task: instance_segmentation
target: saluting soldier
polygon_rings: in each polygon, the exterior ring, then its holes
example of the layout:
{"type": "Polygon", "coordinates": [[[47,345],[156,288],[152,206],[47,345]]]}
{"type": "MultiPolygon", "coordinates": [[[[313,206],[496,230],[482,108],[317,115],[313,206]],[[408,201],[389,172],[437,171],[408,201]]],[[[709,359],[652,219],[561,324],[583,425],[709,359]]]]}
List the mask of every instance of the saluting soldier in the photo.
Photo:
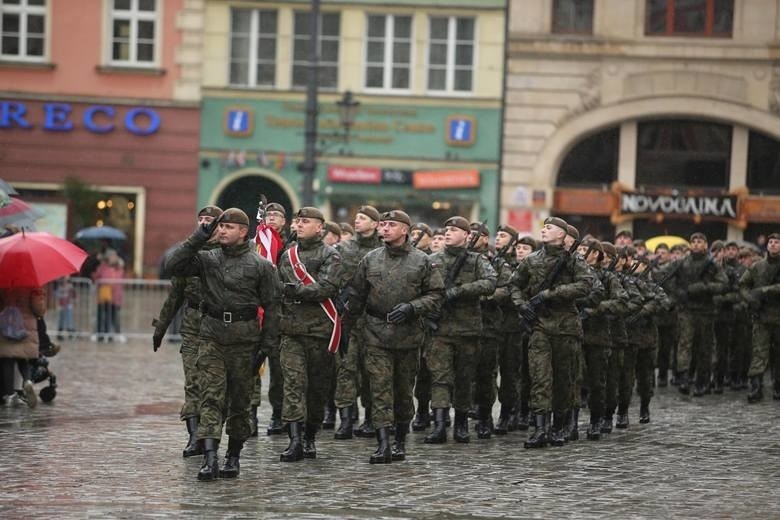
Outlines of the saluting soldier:
{"type": "Polygon", "coordinates": [[[435,427],[425,439],[426,443],[446,443],[446,422],[451,404],[455,409],[455,424],[454,439],[464,444],[470,440],[467,415],[472,403],[472,390],[482,328],[480,297],[490,295],[495,291],[497,276],[489,261],[477,252],[468,250],[467,246],[471,233],[469,221],[457,215],[445,221],[445,249],[430,256],[440,270],[445,280],[445,301],[427,358],[432,380],[431,405],[434,411],[435,427]],[[458,263],[461,267],[457,273],[452,267],[458,263]]]}
{"type": "Polygon", "coordinates": [[[356,318],[365,312],[365,328],[360,331],[365,348],[365,364],[370,383],[373,420],[379,445],[370,458],[369,463],[384,463],[405,460],[405,440],[414,411],[413,391],[419,356],[424,339],[420,318],[427,318],[439,312],[444,287],[440,271],[434,268],[430,257],[410,244],[408,237],[411,220],[404,211],[392,210],[381,215],[379,230],[385,245],[372,251],[362,259],[350,284],[351,292],[349,311],[351,317],[356,318]],[[388,430],[395,425],[395,442],[391,450],[388,430]]]}
{"type": "Polygon", "coordinates": [[[333,354],[337,351],[340,338],[340,319],[333,300],[337,296],[342,275],[340,254],[334,248],[323,243],[322,231],[325,220],[321,211],[313,207],[303,207],[295,215],[293,227],[297,234],[297,244],[283,253],[278,266],[280,278],[283,284],[283,296],[280,314],[280,359],[284,382],[282,419],[287,424],[290,443],[280,456],[281,462],[292,462],[307,458],[316,458],[316,434],[323,419],[325,403],[332,378],[333,354]],[[305,438],[301,441],[305,424],[305,438]]]}
{"type": "MultiPolygon", "coordinates": [[[[185,423],[190,438],[182,454],[184,458],[203,454],[202,443],[197,440],[197,432],[200,413],[200,390],[196,365],[199,341],[198,342],[201,317],[200,308],[202,297],[200,280],[199,276],[182,277],[174,276],[171,281],[171,289],[160,311],[159,318],[154,319],[152,324],[155,328],[153,336],[153,348],[155,352],[159,349],[166,331],[182,306],[184,306],[183,317],[180,329],[182,340],[180,348],[184,373],[184,390],[185,400],[180,412],[180,417],[185,423]]],[[[200,209],[197,215],[197,225],[208,225],[221,215],[222,211],[219,207],[209,205],[200,209]]],[[[220,247],[213,236],[202,248],[208,250],[220,247]]]]}
{"type": "Polygon", "coordinates": [[[201,408],[198,439],[202,439],[205,453],[204,462],[198,474],[198,480],[212,480],[218,477],[233,478],[239,475],[239,458],[244,442],[251,434],[251,424],[249,402],[255,374],[253,367],[258,348],[267,352],[274,348],[277,332],[278,281],[273,264],[261,258],[249,245],[247,238],[249,219],[241,209],[230,208],[210,224],[202,225],[180,246],[173,252],[166,263],[175,276],[200,276],[202,291],[200,338],[197,366],[201,385],[201,408]],[[217,459],[217,451],[224,421],[229,438],[224,467],[220,470],[217,459]],[[220,248],[204,251],[203,247],[215,231],[220,248]],[[262,330],[258,318],[258,306],[264,309],[264,323],[262,330]]]}

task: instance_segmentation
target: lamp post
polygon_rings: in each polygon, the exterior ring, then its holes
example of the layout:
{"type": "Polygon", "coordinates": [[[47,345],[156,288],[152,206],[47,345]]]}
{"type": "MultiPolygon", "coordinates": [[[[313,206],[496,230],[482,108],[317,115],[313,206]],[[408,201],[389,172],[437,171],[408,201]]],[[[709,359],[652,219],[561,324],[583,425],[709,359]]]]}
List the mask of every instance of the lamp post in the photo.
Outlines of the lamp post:
{"type": "Polygon", "coordinates": [[[353,126],[356,114],[361,102],[355,100],[351,91],[347,90],[339,101],[336,102],[339,111],[340,123],[344,130],[343,139],[346,145],[349,143],[351,126],[353,126]]]}
{"type": "Polygon", "coordinates": [[[319,62],[318,56],[320,7],[320,0],[311,0],[311,9],[309,15],[309,30],[310,34],[309,45],[309,60],[307,74],[307,87],[304,160],[299,169],[303,175],[302,200],[304,206],[313,206],[314,202],[313,184],[316,167],[317,115],[318,74],[319,62]]]}

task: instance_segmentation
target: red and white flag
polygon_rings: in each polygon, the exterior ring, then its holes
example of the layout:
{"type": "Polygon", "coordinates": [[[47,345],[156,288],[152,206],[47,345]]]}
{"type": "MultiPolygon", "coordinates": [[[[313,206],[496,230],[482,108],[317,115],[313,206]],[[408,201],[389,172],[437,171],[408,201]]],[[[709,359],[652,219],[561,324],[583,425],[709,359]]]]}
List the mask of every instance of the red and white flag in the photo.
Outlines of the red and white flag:
{"type": "Polygon", "coordinates": [[[276,265],[279,252],[283,244],[280,234],[273,228],[261,221],[257,226],[255,238],[256,250],[260,256],[276,265]]]}

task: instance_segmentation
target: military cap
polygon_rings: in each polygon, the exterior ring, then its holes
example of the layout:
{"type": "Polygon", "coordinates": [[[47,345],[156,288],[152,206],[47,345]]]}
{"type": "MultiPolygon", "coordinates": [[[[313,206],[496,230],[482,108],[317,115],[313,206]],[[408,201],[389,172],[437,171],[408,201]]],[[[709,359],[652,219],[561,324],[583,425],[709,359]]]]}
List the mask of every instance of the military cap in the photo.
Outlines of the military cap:
{"type": "Polygon", "coordinates": [[[267,204],[265,208],[266,213],[274,211],[274,212],[278,212],[285,216],[286,218],[286,210],[281,204],[274,202],[271,203],[267,204]]]}
{"type": "Polygon", "coordinates": [[[631,231],[625,230],[620,230],[615,236],[615,238],[623,237],[624,236],[633,239],[633,235],[631,231]]]}
{"type": "Polygon", "coordinates": [[[776,240],[780,240],[780,233],[775,232],[768,235],[767,240],[775,239],[776,240]]]}
{"type": "Polygon", "coordinates": [[[458,228],[463,230],[467,232],[471,232],[470,224],[468,220],[460,216],[453,216],[446,220],[443,227],[448,227],[450,226],[458,228]]]}
{"type": "Polygon", "coordinates": [[[220,218],[220,222],[227,223],[232,223],[244,225],[249,226],[249,219],[246,213],[242,210],[238,208],[229,208],[223,212],[220,218]]]}
{"type": "Polygon", "coordinates": [[[701,232],[694,232],[690,237],[690,241],[692,242],[693,240],[698,239],[708,242],[707,238],[705,234],[701,232]]]}
{"type": "Polygon", "coordinates": [[[203,216],[209,216],[217,218],[223,213],[220,207],[211,205],[207,205],[199,210],[197,215],[198,217],[203,216]]]}
{"type": "Polygon", "coordinates": [[[754,256],[754,253],[750,248],[744,247],[740,249],[739,254],[739,258],[743,258],[750,257],[754,256]]]}
{"type": "Polygon", "coordinates": [[[403,211],[399,210],[392,210],[386,212],[381,215],[380,220],[383,221],[393,221],[405,224],[411,227],[411,220],[408,214],[403,211]]]}
{"type": "Polygon", "coordinates": [[[644,239],[635,239],[633,242],[633,246],[637,248],[642,247],[646,247],[646,243],[644,239]]]}
{"type": "Polygon", "coordinates": [[[513,239],[517,239],[519,233],[517,229],[510,225],[502,225],[498,227],[497,231],[502,231],[506,233],[507,233],[513,237],[513,239]]]}
{"type": "Polygon", "coordinates": [[[341,231],[341,233],[348,233],[354,235],[355,233],[353,227],[349,224],[345,222],[344,222],[339,223],[339,224],[341,231]]]}
{"type": "Polygon", "coordinates": [[[603,252],[604,250],[601,242],[594,238],[590,238],[584,241],[583,241],[582,245],[586,246],[587,248],[592,249],[599,252],[603,252]]]}
{"type": "Polygon", "coordinates": [[[721,240],[715,240],[710,246],[710,251],[718,251],[722,250],[725,246],[723,241],[721,240]]]}
{"type": "Polygon", "coordinates": [[[567,235],[572,236],[575,240],[579,240],[580,236],[579,232],[576,227],[569,224],[568,223],[566,227],[567,235]]]}
{"type": "Polygon", "coordinates": [[[539,243],[532,237],[527,235],[522,237],[517,240],[517,244],[522,244],[527,245],[532,247],[534,251],[538,249],[539,247],[539,243]]]}
{"type": "Polygon", "coordinates": [[[419,223],[415,223],[411,228],[411,231],[417,230],[421,231],[425,234],[432,237],[433,235],[433,230],[426,224],[421,222],[417,222],[419,223]]]}
{"type": "Polygon", "coordinates": [[[324,223],[324,228],[326,232],[330,232],[340,236],[341,234],[341,229],[339,225],[335,222],[331,221],[328,221],[324,223]]]}
{"type": "Polygon", "coordinates": [[[732,247],[739,248],[739,244],[735,241],[731,240],[731,241],[726,242],[724,247],[727,248],[732,247]]]}
{"type": "Polygon", "coordinates": [[[443,236],[444,236],[446,230],[443,228],[436,228],[433,232],[433,236],[438,236],[436,235],[443,236]]]}
{"type": "Polygon", "coordinates": [[[357,209],[357,213],[361,213],[367,216],[373,220],[378,222],[380,220],[380,216],[379,212],[375,207],[368,205],[364,205],[357,209]]]}
{"type": "Polygon", "coordinates": [[[628,245],[621,248],[621,255],[626,257],[633,258],[636,254],[636,249],[632,246],[628,245]]]}
{"type": "Polygon", "coordinates": [[[681,244],[677,244],[673,246],[672,246],[670,250],[670,251],[674,252],[678,251],[680,252],[684,252],[686,248],[681,244]]]}
{"type": "Polygon", "coordinates": [[[480,233],[480,235],[486,236],[490,236],[490,231],[486,225],[480,222],[472,222],[470,225],[470,230],[472,231],[476,231],[480,233]]]}
{"type": "Polygon", "coordinates": [[[654,252],[657,252],[662,249],[669,250],[669,247],[667,243],[663,242],[659,242],[656,247],[654,252]]]}
{"type": "Polygon", "coordinates": [[[301,207],[295,215],[296,218],[312,218],[321,220],[324,224],[325,220],[324,216],[320,210],[314,207],[301,207]]]}
{"type": "Polygon", "coordinates": [[[610,242],[604,241],[602,242],[601,243],[602,249],[604,253],[612,257],[616,257],[618,253],[616,247],[610,242]]]}
{"type": "Polygon", "coordinates": [[[549,217],[544,220],[544,224],[547,225],[547,224],[552,225],[558,227],[568,234],[568,226],[567,222],[559,217],[549,217]]]}

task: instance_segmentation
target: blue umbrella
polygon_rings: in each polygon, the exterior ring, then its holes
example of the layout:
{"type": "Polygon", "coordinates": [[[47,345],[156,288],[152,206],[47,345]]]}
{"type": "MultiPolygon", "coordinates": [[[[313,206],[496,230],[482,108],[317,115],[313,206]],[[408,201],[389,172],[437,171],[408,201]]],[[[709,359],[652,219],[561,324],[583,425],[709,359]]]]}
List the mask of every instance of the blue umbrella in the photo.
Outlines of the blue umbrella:
{"type": "Polygon", "coordinates": [[[77,232],[75,236],[75,240],[126,240],[127,238],[126,234],[122,231],[114,227],[106,226],[96,227],[94,226],[85,228],[77,232]]]}

